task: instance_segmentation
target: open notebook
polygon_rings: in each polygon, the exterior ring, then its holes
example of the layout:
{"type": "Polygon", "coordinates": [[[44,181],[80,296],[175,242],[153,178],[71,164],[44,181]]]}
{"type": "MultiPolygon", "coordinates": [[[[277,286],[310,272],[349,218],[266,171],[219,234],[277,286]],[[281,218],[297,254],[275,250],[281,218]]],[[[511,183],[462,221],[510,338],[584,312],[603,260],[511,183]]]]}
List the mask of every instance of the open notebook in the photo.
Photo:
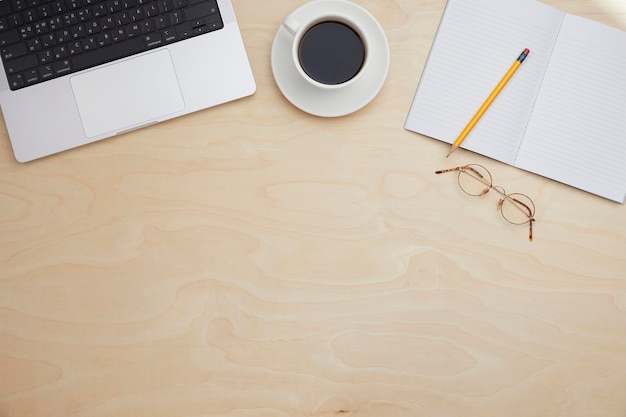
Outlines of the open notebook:
{"type": "Polygon", "coordinates": [[[618,202],[623,203],[626,196],[626,120],[626,32],[580,17],[568,14],[534,0],[448,0],[447,5],[405,124],[406,129],[447,142],[453,142],[522,50],[529,47],[531,53],[463,143],[461,147],[618,202]]]}

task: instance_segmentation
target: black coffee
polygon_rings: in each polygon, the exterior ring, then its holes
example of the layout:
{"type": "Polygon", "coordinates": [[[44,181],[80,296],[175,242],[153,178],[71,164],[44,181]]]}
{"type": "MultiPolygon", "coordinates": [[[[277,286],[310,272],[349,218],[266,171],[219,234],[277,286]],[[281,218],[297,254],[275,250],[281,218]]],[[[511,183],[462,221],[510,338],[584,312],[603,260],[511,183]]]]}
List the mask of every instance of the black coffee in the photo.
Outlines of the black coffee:
{"type": "Polygon", "coordinates": [[[348,81],[358,74],[365,60],[365,47],[362,39],[354,30],[345,24],[335,21],[327,21],[316,24],[305,33],[299,45],[299,58],[301,66],[309,77],[318,82],[330,85],[340,84],[348,81]]]}

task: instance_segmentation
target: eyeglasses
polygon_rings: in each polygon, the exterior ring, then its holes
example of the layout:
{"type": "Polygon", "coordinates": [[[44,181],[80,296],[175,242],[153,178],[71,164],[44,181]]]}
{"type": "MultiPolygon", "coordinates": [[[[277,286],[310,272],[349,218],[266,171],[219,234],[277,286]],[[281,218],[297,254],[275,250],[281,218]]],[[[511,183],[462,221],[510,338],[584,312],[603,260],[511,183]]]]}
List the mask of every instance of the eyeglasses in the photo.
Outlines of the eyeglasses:
{"type": "Polygon", "coordinates": [[[489,171],[485,167],[475,164],[470,164],[464,166],[436,171],[435,173],[439,174],[451,172],[458,172],[458,184],[463,192],[472,196],[481,196],[486,194],[492,189],[497,192],[502,196],[498,203],[498,208],[505,220],[512,224],[521,225],[528,223],[530,228],[529,235],[529,240],[533,241],[533,226],[535,210],[535,205],[531,198],[523,194],[517,193],[507,194],[503,188],[492,183],[492,177],[489,171]]]}

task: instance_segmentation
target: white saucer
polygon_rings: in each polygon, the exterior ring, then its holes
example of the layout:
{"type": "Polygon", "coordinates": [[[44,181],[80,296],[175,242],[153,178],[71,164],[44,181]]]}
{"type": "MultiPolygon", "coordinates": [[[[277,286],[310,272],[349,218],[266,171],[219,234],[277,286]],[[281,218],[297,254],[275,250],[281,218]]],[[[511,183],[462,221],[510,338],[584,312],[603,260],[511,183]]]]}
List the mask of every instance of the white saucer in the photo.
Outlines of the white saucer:
{"type": "Polygon", "coordinates": [[[274,78],[281,92],[293,105],[310,114],[323,117],[336,117],[350,114],[366,106],[378,93],[384,84],[389,68],[389,47],[384,31],[378,22],[368,11],[353,3],[342,0],[317,0],[305,4],[293,12],[293,17],[300,21],[304,21],[317,15],[332,12],[338,12],[349,16],[358,22],[367,33],[370,39],[370,64],[360,78],[344,88],[329,90],[316,88],[301,77],[292,58],[292,49],[293,37],[281,24],[275,36],[272,48],[271,62],[274,78]]]}

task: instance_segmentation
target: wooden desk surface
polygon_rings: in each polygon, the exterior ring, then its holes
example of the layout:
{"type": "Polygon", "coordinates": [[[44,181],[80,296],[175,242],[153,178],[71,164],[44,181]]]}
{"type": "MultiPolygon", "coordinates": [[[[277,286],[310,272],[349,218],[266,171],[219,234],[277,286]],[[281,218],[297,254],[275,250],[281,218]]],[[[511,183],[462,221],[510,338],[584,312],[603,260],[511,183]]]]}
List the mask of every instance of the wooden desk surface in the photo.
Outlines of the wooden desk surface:
{"type": "MultiPolygon", "coordinates": [[[[626,411],[626,207],[464,151],[456,152],[454,163],[444,158],[448,145],[403,130],[403,124],[445,4],[444,0],[355,0],[377,17],[387,33],[392,52],[390,73],[382,91],[368,107],[346,118],[322,119],[307,115],[286,102],[274,83],[270,66],[271,42],[282,19],[305,0],[234,1],[258,87],[255,96],[143,130],[23,165],[14,162],[4,123],[0,129],[0,417],[356,416],[361,417],[428,416],[538,416],[625,417],[626,411]],[[435,177],[434,169],[472,162],[488,165],[499,185],[534,196],[538,205],[535,243],[527,240],[527,228],[508,225],[496,211],[496,197],[472,200],[457,189],[453,177],[435,177]]],[[[626,7],[623,0],[546,0],[549,4],[626,30],[626,7]]]]}

